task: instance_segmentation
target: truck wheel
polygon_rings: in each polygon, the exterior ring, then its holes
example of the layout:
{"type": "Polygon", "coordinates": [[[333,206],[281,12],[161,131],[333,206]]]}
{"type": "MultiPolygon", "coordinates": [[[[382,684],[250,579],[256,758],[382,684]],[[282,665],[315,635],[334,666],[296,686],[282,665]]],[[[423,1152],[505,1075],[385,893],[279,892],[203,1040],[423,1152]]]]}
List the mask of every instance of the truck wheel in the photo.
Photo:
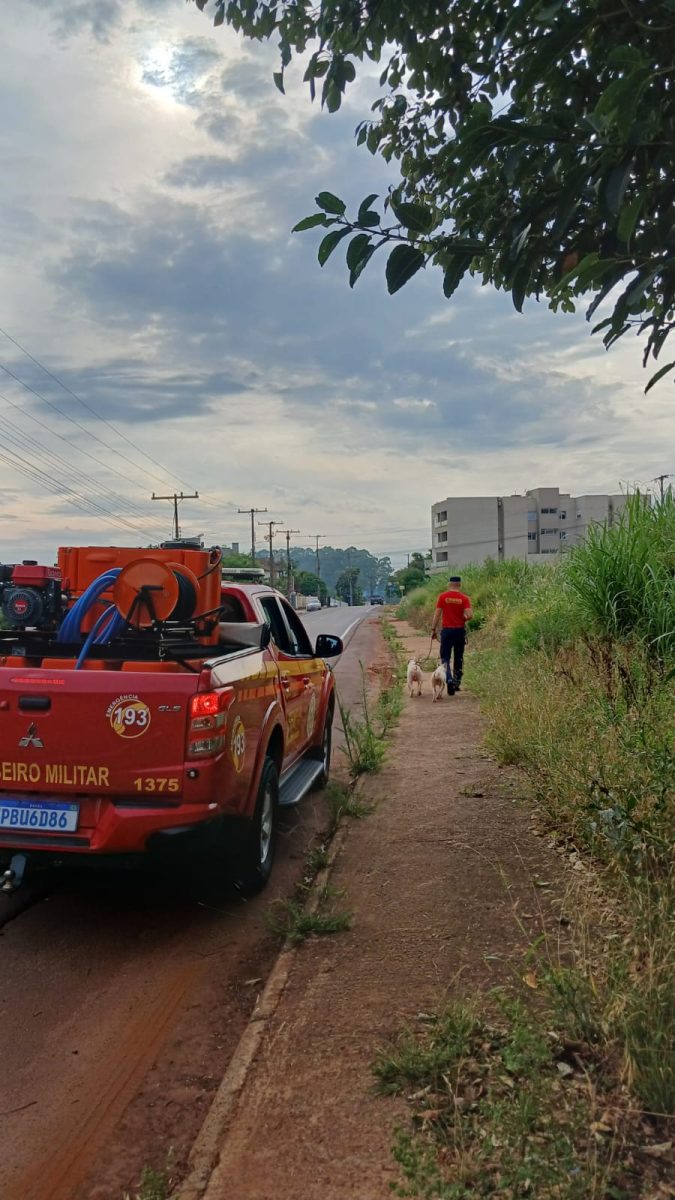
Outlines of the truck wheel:
{"type": "Polygon", "coordinates": [[[276,845],[279,786],[278,772],[275,763],[270,757],[265,757],[253,817],[241,829],[239,837],[235,838],[231,856],[232,874],[236,886],[244,895],[252,895],[263,889],[270,877],[276,845]]]}
{"type": "Polygon", "coordinates": [[[327,711],[319,751],[319,755],[322,766],[322,772],[317,780],[316,787],[321,790],[326,787],[329,781],[331,761],[333,709],[330,706],[327,711]]]}

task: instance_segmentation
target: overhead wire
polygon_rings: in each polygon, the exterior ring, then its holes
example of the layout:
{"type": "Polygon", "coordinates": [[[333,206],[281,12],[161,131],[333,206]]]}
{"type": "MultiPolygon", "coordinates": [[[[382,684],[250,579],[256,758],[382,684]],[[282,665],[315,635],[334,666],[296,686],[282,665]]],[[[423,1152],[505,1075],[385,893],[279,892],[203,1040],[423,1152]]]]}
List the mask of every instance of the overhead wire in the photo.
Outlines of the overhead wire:
{"type": "Polygon", "coordinates": [[[176,480],[183,485],[191,488],[192,484],[188,484],[169,469],[145,451],[82,398],[67,384],[62,381],[58,376],[27,350],[21,343],[0,326],[0,333],[51,379],[84,408],[114,432],[121,439],[129,445],[139,454],[160,469],[164,473],[162,477],[157,476],[123,456],[119,455],[150,477],[163,484],[167,476],[176,480]]]}
{"type": "MultiPolygon", "coordinates": [[[[74,478],[78,478],[109,504],[122,508],[131,516],[158,530],[162,527],[143,510],[125,497],[113,491],[105,485],[75,466],[56,452],[45,445],[5,417],[0,417],[0,423],[16,435],[6,434],[17,445],[41,456],[50,465],[61,464],[74,478]]],[[[63,441],[72,449],[72,443],[29,414],[1,392],[0,399],[47,430],[51,434],[63,441]]]]}
{"type": "Polygon", "coordinates": [[[90,515],[104,517],[107,522],[133,531],[137,537],[142,533],[152,540],[152,535],[127,521],[124,517],[111,513],[95,501],[84,496],[61,481],[55,480],[20,454],[5,447],[6,454],[0,451],[0,459],[20,474],[32,480],[51,493],[62,497],[74,506],[90,515]]]}

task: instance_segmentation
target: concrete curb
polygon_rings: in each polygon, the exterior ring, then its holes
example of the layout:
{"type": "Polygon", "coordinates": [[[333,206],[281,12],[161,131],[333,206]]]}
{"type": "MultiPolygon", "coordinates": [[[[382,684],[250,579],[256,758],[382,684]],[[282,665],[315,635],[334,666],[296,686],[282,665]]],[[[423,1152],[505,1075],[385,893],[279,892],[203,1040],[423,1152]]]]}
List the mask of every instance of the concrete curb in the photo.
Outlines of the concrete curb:
{"type": "MultiPolygon", "coordinates": [[[[202,1200],[208,1188],[212,1173],[217,1163],[223,1137],[244,1087],[271,1019],[275,1013],[289,978],[299,947],[287,941],[282,948],[270,972],[268,979],[237,1045],[191,1150],[188,1161],[188,1175],[172,1194],[169,1200],[202,1200]]],[[[342,824],[330,842],[327,865],[318,872],[312,884],[306,907],[307,912],[314,913],[318,907],[322,890],[327,882],[335,861],[343,846],[348,825],[342,824]]]]}

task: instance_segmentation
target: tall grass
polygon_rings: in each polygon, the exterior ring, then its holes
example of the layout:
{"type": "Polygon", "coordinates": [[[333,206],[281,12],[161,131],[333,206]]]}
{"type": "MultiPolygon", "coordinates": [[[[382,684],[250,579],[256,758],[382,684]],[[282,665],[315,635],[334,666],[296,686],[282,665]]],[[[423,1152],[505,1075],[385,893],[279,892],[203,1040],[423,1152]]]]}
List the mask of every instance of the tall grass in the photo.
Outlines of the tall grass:
{"type": "MultiPolygon", "coordinates": [[[[466,681],[479,695],[490,722],[489,742],[501,761],[522,767],[552,828],[599,867],[622,905],[630,929],[619,957],[607,946],[604,965],[591,963],[586,981],[576,972],[574,987],[561,986],[561,997],[571,1008],[581,993],[593,996],[599,1024],[622,1051],[626,1077],[642,1107],[654,1113],[670,1113],[675,1105],[675,883],[671,853],[675,838],[675,502],[671,495],[651,507],[642,496],[630,497],[618,521],[612,527],[592,527],[584,544],[572,549],[553,567],[518,562],[493,563],[463,569],[463,586],[473,600],[476,635],[467,658],[466,681]]],[[[400,613],[419,628],[429,628],[443,576],[404,599],[400,613]]]]}

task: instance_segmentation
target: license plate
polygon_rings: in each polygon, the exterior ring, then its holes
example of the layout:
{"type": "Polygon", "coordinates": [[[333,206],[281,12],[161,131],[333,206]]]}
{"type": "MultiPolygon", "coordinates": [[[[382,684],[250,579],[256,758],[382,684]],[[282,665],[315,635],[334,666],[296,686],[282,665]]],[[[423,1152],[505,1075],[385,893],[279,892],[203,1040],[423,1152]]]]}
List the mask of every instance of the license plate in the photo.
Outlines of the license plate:
{"type": "Polygon", "coordinates": [[[77,829],[79,813],[79,805],[74,803],[28,801],[3,798],[0,801],[0,829],[9,829],[18,831],[64,833],[73,832],[77,829]]]}

